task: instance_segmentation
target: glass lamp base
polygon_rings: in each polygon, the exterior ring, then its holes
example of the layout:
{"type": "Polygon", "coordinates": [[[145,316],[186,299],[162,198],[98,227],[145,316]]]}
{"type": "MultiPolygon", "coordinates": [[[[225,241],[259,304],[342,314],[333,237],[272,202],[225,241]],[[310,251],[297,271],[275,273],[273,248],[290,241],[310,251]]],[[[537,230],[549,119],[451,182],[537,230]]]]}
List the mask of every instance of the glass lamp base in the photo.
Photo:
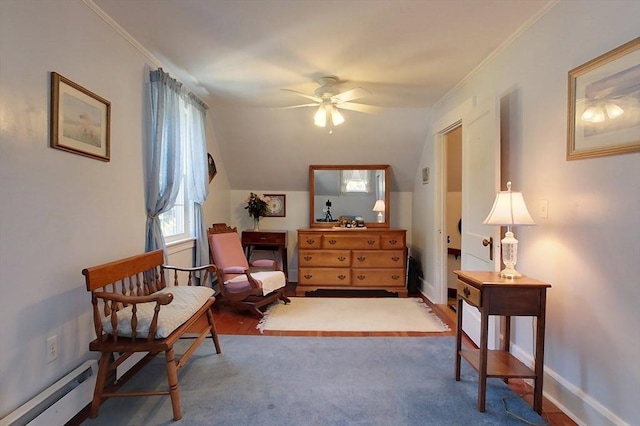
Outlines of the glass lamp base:
{"type": "Polygon", "coordinates": [[[501,277],[512,279],[524,276],[514,269],[517,262],[517,252],[518,242],[513,233],[510,230],[506,232],[505,237],[501,240],[502,248],[502,256],[505,267],[500,273],[501,277]]]}
{"type": "Polygon", "coordinates": [[[520,273],[513,268],[505,268],[500,272],[500,276],[504,278],[513,279],[523,277],[524,275],[520,273]]]}

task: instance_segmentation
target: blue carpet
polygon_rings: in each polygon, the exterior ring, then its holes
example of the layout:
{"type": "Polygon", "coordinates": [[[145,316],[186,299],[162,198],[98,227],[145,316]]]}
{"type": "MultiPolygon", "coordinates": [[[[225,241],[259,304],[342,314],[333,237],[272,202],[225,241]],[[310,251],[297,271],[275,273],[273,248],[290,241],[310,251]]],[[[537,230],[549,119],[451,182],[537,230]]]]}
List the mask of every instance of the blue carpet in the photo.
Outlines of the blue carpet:
{"type": "MultiPolygon", "coordinates": [[[[499,379],[488,379],[486,413],[477,412],[477,374],[463,359],[461,382],[454,381],[454,356],[455,340],[451,337],[306,337],[236,336],[222,335],[220,339],[222,354],[216,355],[210,339],[204,342],[179,373],[179,382],[183,414],[182,420],[173,422],[169,396],[111,398],[102,405],[97,419],[86,421],[86,425],[303,425],[395,425],[521,425],[526,424],[507,413],[503,401],[505,397],[509,411],[535,424],[544,424],[543,419],[499,379]]],[[[166,389],[164,358],[161,354],[126,385],[125,389],[166,389]]]]}

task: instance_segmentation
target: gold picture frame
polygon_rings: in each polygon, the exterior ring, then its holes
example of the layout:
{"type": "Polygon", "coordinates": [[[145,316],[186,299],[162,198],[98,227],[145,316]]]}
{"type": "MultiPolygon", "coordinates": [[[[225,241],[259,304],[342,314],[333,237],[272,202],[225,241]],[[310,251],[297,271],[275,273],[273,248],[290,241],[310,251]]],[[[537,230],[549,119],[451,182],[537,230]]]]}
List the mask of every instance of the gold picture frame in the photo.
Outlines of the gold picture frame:
{"type": "Polygon", "coordinates": [[[640,151],[640,91],[637,86],[640,79],[640,37],[639,37],[588,62],[568,72],[568,121],[567,160],[572,160],[621,154],[640,151]]]}
{"type": "Polygon", "coordinates": [[[51,72],[51,115],[50,119],[51,133],[51,147],[65,151],[107,162],[110,161],[110,125],[111,103],[107,100],[55,72],[51,72]]]}

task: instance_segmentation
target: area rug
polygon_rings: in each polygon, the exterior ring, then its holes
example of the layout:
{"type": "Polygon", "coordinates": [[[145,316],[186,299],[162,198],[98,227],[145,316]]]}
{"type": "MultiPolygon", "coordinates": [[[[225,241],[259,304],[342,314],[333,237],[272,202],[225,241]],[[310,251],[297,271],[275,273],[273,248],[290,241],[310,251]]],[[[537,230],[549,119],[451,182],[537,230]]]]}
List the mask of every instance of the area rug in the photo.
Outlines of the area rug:
{"type": "Polygon", "coordinates": [[[449,327],[440,320],[420,298],[332,298],[310,297],[291,298],[291,303],[286,305],[280,302],[269,307],[257,328],[262,331],[266,330],[289,331],[330,331],[375,332],[439,332],[448,331],[449,327]]]}
{"type": "MultiPolygon", "coordinates": [[[[489,379],[487,385],[486,412],[477,412],[477,373],[463,361],[460,382],[454,380],[455,339],[450,337],[303,337],[220,335],[221,352],[219,356],[208,338],[179,372],[179,385],[183,417],[178,423],[173,421],[169,396],[110,398],[102,404],[97,419],[85,421],[82,425],[175,425],[240,426],[249,425],[290,426],[359,425],[376,426],[453,425],[472,426],[488,425],[515,426],[524,424],[514,416],[520,417],[530,424],[544,424],[540,416],[499,379],[489,379]]],[[[166,389],[165,359],[161,354],[122,388],[129,391],[144,389],[166,389]]],[[[187,347],[179,341],[176,352],[187,347]]]]}

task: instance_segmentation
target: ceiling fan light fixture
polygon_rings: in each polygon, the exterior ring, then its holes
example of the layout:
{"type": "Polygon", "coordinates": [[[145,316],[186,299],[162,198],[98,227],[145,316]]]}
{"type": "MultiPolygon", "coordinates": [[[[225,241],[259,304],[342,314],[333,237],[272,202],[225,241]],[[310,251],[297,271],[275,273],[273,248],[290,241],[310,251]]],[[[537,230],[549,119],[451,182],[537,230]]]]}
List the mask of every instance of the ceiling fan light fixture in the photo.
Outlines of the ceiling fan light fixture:
{"type": "Polygon", "coordinates": [[[333,104],[331,107],[331,116],[332,122],[334,126],[337,126],[343,123],[344,123],[345,120],[343,116],[339,111],[333,104]]]}
{"type": "Polygon", "coordinates": [[[616,104],[609,101],[605,101],[604,103],[598,103],[594,105],[587,107],[581,116],[581,120],[594,123],[599,123],[604,122],[606,118],[610,119],[614,119],[624,114],[624,110],[616,104]]]}
{"type": "Polygon", "coordinates": [[[608,117],[611,119],[617,118],[618,117],[624,113],[624,110],[619,106],[611,102],[607,102],[604,106],[605,109],[608,117]]]}
{"type": "Polygon", "coordinates": [[[605,118],[604,113],[601,107],[596,106],[593,106],[586,108],[581,117],[582,120],[587,122],[596,123],[603,122],[605,118]]]}
{"type": "Polygon", "coordinates": [[[324,104],[321,104],[314,116],[314,124],[319,127],[324,127],[326,126],[327,118],[327,113],[324,104]]]}

